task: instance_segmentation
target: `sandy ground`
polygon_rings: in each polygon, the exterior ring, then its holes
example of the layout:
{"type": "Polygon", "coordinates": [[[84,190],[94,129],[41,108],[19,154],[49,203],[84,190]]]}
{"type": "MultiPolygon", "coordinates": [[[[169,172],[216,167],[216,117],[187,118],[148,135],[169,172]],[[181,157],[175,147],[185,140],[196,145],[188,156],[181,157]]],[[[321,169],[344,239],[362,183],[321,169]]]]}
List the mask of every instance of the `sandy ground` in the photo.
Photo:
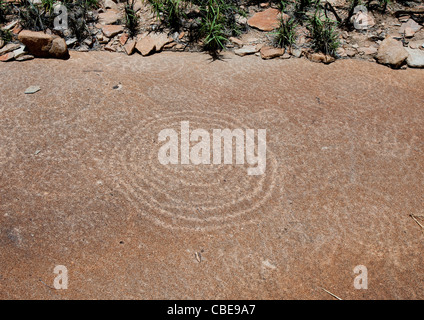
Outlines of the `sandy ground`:
{"type": "Polygon", "coordinates": [[[237,57],[229,54],[224,60],[211,63],[207,55],[163,53],[146,58],[101,52],[72,54],[69,61],[48,60],[2,63],[0,70],[0,298],[87,299],[333,299],[323,288],[344,299],[424,299],[423,230],[409,215],[424,216],[424,72],[420,70],[395,71],[376,64],[358,61],[340,61],[327,66],[299,59],[264,61],[256,57],[237,57]],[[160,165],[157,156],[159,148],[158,133],[165,128],[178,128],[181,121],[190,121],[191,128],[238,128],[267,129],[267,167],[264,176],[247,176],[245,167],[234,165],[160,165]],[[62,264],[69,270],[68,290],[53,290],[54,267],[62,264]],[[368,290],[356,290],[354,267],[365,265],[368,271],[368,290]],[[37,84],[42,90],[32,95],[24,95],[25,88],[37,84]]]}

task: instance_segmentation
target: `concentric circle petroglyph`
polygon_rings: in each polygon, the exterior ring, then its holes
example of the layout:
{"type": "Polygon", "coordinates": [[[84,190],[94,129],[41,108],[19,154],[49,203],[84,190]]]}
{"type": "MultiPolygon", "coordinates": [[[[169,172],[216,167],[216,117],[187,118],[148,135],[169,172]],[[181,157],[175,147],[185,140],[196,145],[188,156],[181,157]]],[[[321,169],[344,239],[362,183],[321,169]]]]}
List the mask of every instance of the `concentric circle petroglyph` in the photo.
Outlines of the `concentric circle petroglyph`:
{"type": "Polygon", "coordinates": [[[111,134],[114,138],[113,146],[104,168],[113,181],[114,189],[123,194],[133,210],[129,215],[130,219],[142,220],[146,219],[167,228],[202,230],[221,228],[226,226],[244,224],[260,219],[261,209],[273,195],[277,168],[277,161],[271,150],[267,149],[267,165],[265,174],[251,177],[247,172],[249,165],[224,164],[194,165],[171,164],[163,166],[158,159],[158,152],[163,143],[158,141],[158,134],[163,129],[173,129],[179,133],[181,121],[189,121],[191,130],[200,128],[212,133],[213,129],[257,129],[226,114],[209,112],[184,111],[163,114],[134,123],[131,128],[126,130],[115,128],[111,134]]]}

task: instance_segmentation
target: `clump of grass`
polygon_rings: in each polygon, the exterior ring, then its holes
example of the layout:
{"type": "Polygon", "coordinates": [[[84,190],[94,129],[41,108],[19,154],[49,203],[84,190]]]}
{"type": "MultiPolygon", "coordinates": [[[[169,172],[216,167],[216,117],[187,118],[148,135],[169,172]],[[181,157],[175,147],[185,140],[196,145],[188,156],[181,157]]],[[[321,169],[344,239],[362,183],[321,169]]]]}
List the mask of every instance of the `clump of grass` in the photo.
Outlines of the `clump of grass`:
{"type": "Polygon", "coordinates": [[[307,27],[310,33],[312,40],[313,47],[316,51],[321,52],[327,55],[335,56],[337,50],[340,44],[338,34],[336,31],[336,22],[326,17],[322,18],[321,10],[319,6],[317,6],[315,13],[309,20],[309,24],[307,27]]]}
{"type": "Polygon", "coordinates": [[[128,30],[129,34],[131,37],[135,36],[138,30],[138,26],[139,18],[136,13],[134,9],[135,0],[128,0],[126,1],[125,10],[125,25],[128,30]]]}
{"type": "Polygon", "coordinates": [[[210,53],[215,59],[220,51],[225,48],[225,44],[227,40],[224,28],[224,18],[221,11],[220,0],[208,0],[201,8],[203,15],[201,29],[201,33],[205,36],[204,43],[204,49],[210,53]]]}
{"type": "Polygon", "coordinates": [[[42,0],[42,5],[47,13],[51,14],[53,11],[55,5],[57,1],[58,0],[42,0]]]}
{"type": "Polygon", "coordinates": [[[296,0],[295,3],[295,16],[299,18],[303,18],[305,15],[308,7],[309,7],[317,1],[318,0],[296,0]]]}
{"type": "Polygon", "coordinates": [[[186,6],[187,1],[181,0],[147,0],[152,6],[152,8],[157,17],[163,19],[165,24],[174,30],[179,30],[182,24],[182,21],[185,16],[184,10],[186,6]]]}
{"type": "Polygon", "coordinates": [[[288,0],[281,0],[277,3],[279,10],[283,12],[286,9],[287,5],[289,2],[288,0]]]}
{"type": "Polygon", "coordinates": [[[286,18],[282,15],[280,19],[280,23],[279,26],[275,32],[275,44],[280,47],[290,47],[295,43],[296,39],[296,30],[297,24],[294,18],[286,18]]]}
{"type": "Polygon", "coordinates": [[[240,34],[240,29],[236,21],[235,17],[237,14],[244,15],[244,12],[239,8],[237,0],[199,0],[200,8],[202,16],[200,30],[204,38],[204,49],[210,53],[214,59],[217,58],[219,51],[225,49],[225,45],[228,40],[228,37],[240,34]]]}
{"type": "Polygon", "coordinates": [[[244,15],[244,13],[239,7],[239,0],[146,0],[151,4],[153,12],[161,19],[165,26],[174,31],[179,31],[182,26],[190,30],[190,37],[198,38],[203,38],[204,49],[216,57],[219,51],[223,50],[229,36],[238,35],[241,31],[236,21],[236,14],[244,15]],[[193,12],[187,13],[188,7],[200,9],[193,20],[187,17],[193,18],[193,12]]]}

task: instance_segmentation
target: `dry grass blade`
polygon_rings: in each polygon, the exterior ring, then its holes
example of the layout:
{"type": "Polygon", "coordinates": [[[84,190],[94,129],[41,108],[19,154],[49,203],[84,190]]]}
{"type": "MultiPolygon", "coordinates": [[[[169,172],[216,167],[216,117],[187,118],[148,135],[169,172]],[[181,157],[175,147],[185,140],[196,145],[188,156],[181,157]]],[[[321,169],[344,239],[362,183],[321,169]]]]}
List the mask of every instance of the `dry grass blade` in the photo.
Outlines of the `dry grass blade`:
{"type": "Polygon", "coordinates": [[[201,263],[202,258],[200,252],[195,252],[195,257],[198,262],[201,263]]]}
{"type": "Polygon", "coordinates": [[[335,298],[339,300],[344,300],[334,294],[323,288],[320,288],[323,290],[327,293],[329,294],[335,298]]]}
{"type": "Polygon", "coordinates": [[[414,215],[410,214],[412,215],[410,215],[413,220],[423,229],[424,229],[424,226],[416,219],[414,215]]]}

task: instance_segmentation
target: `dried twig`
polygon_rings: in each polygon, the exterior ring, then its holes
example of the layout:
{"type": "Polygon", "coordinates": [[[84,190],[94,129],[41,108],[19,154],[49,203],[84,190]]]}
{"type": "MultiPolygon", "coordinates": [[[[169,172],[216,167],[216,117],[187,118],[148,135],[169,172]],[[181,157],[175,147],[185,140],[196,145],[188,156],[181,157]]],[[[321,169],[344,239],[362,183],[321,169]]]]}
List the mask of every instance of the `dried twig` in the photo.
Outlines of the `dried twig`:
{"type": "Polygon", "coordinates": [[[47,284],[40,278],[39,281],[43,284],[50,289],[54,290],[55,288],[52,287],[47,284]]]}
{"type": "Polygon", "coordinates": [[[333,13],[335,17],[338,22],[338,23],[342,23],[342,19],[340,17],[337,13],[333,6],[330,4],[332,3],[326,2],[324,7],[325,11],[325,15],[328,19],[327,12],[328,11],[329,11],[333,13]]]}
{"type": "Polygon", "coordinates": [[[424,228],[424,226],[417,220],[413,214],[411,214],[410,216],[423,230],[424,228]]]}
{"type": "Polygon", "coordinates": [[[339,300],[344,300],[340,298],[334,294],[323,288],[320,288],[323,290],[327,293],[329,294],[335,298],[339,300]]]}
{"type": "Polygon", "coordinates": [[[403,10],[398,10],[394,13],[396,17],[401,15],[408,14],[424,14],[424,9],[418,8],[413,8],[409,9],[403,10]]]}
{"type": "Polygon", "coordinates": [[[198,262],[201,263],[201,258],[202,260],[200,252],[195,252],[195,257],[198,262]]]}

